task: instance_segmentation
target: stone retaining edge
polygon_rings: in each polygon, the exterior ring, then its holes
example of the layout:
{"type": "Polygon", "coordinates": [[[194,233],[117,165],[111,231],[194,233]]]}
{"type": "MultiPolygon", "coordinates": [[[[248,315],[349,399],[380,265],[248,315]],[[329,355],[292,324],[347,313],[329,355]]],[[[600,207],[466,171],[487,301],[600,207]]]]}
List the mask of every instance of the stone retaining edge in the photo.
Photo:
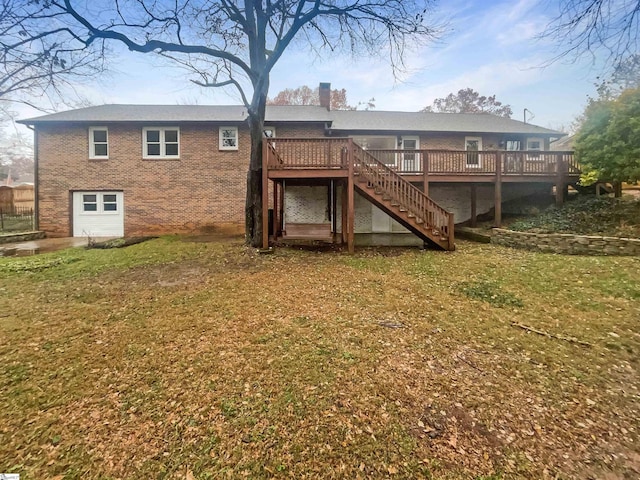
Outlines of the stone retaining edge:
{"type": "Polygon", "coordinates": [[[640,255],[640,239],[632,238],[583,235],[554,233],[550,234],[523,232],[494,228],[490,243],[499,245],[548,253],[556,253],[574,255],[598,255],[631,256],[640,255]]]}
{"type": "Polygon", "coordinates": [[[0,244],[11,243],[25,241],[30,241],[45,238],[46,234],[42,231],[32,231],[28,232],[9,234],[0,234],[0,244]]]}

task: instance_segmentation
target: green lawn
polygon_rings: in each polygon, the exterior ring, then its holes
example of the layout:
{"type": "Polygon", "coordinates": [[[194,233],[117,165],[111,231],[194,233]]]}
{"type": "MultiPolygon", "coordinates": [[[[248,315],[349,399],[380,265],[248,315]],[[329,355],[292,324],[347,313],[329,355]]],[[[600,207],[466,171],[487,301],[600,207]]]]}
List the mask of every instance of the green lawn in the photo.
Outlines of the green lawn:
{"type": "Polygon", "coordinates": [[[0,472],[21,472],[21,479],[393,478],[473,479],[636,478],[640,475],[640,327],[640,258],[572,257],[533,253],[459,241],[456,253],[402,249],[358,249],[355,255],[280,248],[270,255],[259,255],[236,240],[189,242],[176,237],[165,237],[122,249],[102,250],[75,249],[27,258],[0,258],[0,472]],[[528,333],[514,322],[552,335],[528,333]]]}

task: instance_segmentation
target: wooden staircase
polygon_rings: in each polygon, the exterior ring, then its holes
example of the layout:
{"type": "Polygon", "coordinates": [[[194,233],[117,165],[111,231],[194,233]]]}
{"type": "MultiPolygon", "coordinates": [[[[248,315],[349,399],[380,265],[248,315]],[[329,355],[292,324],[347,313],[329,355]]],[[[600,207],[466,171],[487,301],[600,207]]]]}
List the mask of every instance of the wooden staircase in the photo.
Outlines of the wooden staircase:
{"type": "Polygon", "coordinates": [[[454,228],[453,215],[441,207],[424,193],[393,170],[357,145],[352,143],[354,187],[359,193],[424,241],[446,250],[454,250],[454,228]]]}

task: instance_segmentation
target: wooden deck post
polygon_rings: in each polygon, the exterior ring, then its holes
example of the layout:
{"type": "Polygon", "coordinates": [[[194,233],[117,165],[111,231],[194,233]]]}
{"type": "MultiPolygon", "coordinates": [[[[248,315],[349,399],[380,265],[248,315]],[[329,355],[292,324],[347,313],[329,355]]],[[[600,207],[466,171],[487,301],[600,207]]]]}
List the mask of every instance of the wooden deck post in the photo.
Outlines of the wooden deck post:
{"type": "Polygon", "coordinates": [[[347,197],[348,197],[347,193],[348,185],[346,181],[342,181],[341,184],[341,243],[346,244],[348,239],[347,232],[348,225],[347,224],[347,218],[348,214],[347,207],[348,201],[347,197]]]}
{"type": "Polygon", "coordinates": [[[355,248],[354,243],[355,210],[354,205],[355,201],[354,172],[354,158],[353,141],[350,137],[349,142],[348,155],[347,204],[347,245],[349,253],[354,253],[355,248]]]}
{"type": "Polygon", "coordinates": [[[273,205],[272,226],[273,236],[274,242],[277,238],[278,234],[278,217],[279,209],[278,202],[279,198],[278,191],[279,183],[274,181],[273,184],[273,205]]]}
{"type": "Polygon", "coordinates": [[[423,160],[423,191],[426,196],[430,195],[429,194],[429,174],[428,176],[429,168],[429,156],[427,152],[423,152],[422,154],[423,160]]]}
{"type": "Polygon", "coordinates": [[[268,172],[267,161],[268,151],[266,139],[262,144],[262,217],[262,248],[266,249],[269,247],[268,228],[269,224],[268,219],[268,172]]]}
{"type": "Polygon", "coordinates": [[[332,226],[333,240],[335,244],[337,236],[337,187],[336,182],[333,178],[331,181],[330,179],[331,187],[331,210],[332,208],[331,215],[332,226]]]}
{"type": "Polygon", "coordinates": [[[285,180],[282,180],[280,184],[280,188],[279,192],[280,196],[279,201],[279,206],[278,229],[280,236],[284,235],[284,231],[285,222],[284,224],[285,202],[285,180]]]}
{"type": "Polygon", "coordinates": [[[494,226],[500,229],[502,218],[502,153],[497,151],[496,158],[496,173],[494,189],[494,226]]]}
{"type": "Polygon", "coordinates": [[[560,152],[556,156],[556,170],[557,174],[556,189],[556,196],[555,194],[556,205],[560,206],[564,203],[565,189],[565,177],[564,179],[565,166],[563,160],[563,156],[560,152]]]}
{"type": "Polygon", "coordinates": [[[477,189],[475,183],[471,183],[470,188],[471,213],[470,224],[472,228],[476,227],[477,223],[477,189]]]}

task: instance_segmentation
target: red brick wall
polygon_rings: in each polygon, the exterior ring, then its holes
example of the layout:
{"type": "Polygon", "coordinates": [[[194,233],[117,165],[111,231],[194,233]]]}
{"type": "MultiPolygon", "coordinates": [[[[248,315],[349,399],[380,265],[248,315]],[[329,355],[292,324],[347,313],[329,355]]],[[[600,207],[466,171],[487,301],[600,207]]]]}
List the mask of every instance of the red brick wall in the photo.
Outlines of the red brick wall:
{"type": "MultiPolygon", "coordinates": [[[[235,151],[219,151],[218,146],[218,124],[176,124],[180,129],[180,160],[142,160],[142,127],[154,124],[110,124],[98,123],[90,126],[107,126],[109,134],[109,160],[88,160],[88,125],[43,126],[38,128],[39,228],[51,236],[66,236],[72,234],[71,217],[71,192],[77,190],[120,190],[124,192],[125,235],[191,232],[222,228],[244,232],[244,210],[247,172],[250,153],[250,140],[248,130],[241,125],[239,129],[239,149],[235,151]]],[[[322,127],[290,126],[277,130],[277,136],[322,136],[322,127]]]]}

